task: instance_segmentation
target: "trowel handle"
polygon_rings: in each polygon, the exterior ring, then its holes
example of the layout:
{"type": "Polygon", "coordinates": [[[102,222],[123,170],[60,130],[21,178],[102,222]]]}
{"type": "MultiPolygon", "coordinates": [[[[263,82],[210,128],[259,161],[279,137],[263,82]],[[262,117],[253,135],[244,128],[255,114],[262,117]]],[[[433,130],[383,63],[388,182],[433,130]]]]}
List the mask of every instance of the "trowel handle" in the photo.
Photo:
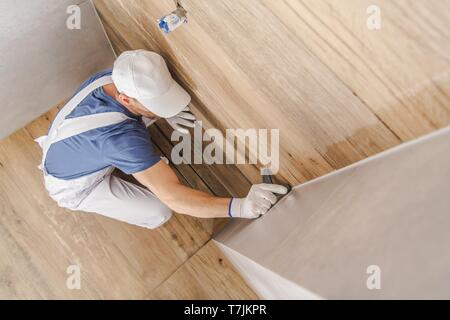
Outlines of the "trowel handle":
{"type": "MultiPolygon", "coordinates": [[[[273,175],[268,172],[269,173],[262,174],[262,182],[268,184],[274,184],[273,175]]],[[[288,184],[280,184],[284,186],[288,189],[288,194],[291,190],[291,186],[288,184]]],[[[279,198],[281,198],[280,196],[279,198]]]]}
{"type": "Polygon", "coordinates": [[[264,174],[263,176],[262,174],[262,179],[263,183],[269,184],[273,184],[273,180],[272,175],[268,174],[264,174]]]}

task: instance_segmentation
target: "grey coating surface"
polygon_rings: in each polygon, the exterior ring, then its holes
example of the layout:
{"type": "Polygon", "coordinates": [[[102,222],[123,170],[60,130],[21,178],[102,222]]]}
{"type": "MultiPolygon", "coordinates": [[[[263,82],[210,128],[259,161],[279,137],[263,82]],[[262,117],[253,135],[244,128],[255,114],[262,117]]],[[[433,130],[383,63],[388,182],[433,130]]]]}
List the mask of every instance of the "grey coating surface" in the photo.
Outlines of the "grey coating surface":
{"type": "Polygon", "coordinates": [[[0,107],[1,116],[0,121],[0,138],[4,137],[25,125],[48,110],[72,95],[82,82],[95,72],[111,67],[115,57],[92,5],[90,1],[55,0],[1,0],[0,5],[0,54],[2,58],[0,62],[0,93],[4,98],[0,107]],[[81,29],[68,30],[66,22],[72,13],[67,13],[67,7],[73,4],[79,4],[81,29]]]}
{"type": "MultiPolygon", "coordinates": [[[[265,216],[253,222],[234,220],[214,239],[218,242],[275,274],[321,297],[330,299],[341,298],[345,299],[362,298],[374,299],[411,298],[450,298],[450,127],[390,150],[297,187],[265,216]],[[381,290],[368,290],[366,283],[368,278],[367,267],[377,265],[381,271],[381,290]]],[[[245,278],[253,288],[257,287],[258,277],[252,278],[250,269],[246,271],[251,274],[245,278]]],[[[267,276],[266,281],[276,281],[273,277],[267,276]]]]}

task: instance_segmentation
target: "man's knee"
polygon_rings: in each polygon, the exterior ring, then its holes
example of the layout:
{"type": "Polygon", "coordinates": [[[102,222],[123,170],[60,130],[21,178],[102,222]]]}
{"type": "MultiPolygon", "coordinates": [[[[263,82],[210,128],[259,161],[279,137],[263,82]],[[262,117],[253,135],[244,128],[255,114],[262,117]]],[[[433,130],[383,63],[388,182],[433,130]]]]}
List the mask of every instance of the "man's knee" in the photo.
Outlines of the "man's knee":
{"type": "Polygon", "coordinates": [[[163,219],[161,225],[168,221],[172,217],[173,213],[171,209],[165,205],[164,204],[158,209],[158,213],[163,219]]]}
{"type": "Polygon", "coordinates": [[[148,208],[145,211],[142,216],[144,221],[137,224],[150,229],[154,229],[159,227],[167,222],[171,218],[173,214],[171,209],[162,203],[157,205],[153,204],[148,208]]]}

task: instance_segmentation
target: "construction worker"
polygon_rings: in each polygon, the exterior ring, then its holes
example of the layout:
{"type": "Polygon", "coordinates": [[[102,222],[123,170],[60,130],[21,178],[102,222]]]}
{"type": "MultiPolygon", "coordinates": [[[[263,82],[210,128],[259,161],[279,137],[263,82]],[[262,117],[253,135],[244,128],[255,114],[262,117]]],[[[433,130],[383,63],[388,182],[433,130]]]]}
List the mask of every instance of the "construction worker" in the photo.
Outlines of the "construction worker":
{"type": "Polygon", "coordinates": [[[194,126],[195,117],[189,112],[190,95],[173,80],[163,58],[155,53],[143,50],[123,52],[114,63],[113,69],[98,73],[83,83],[77,92],[58,114],[52,124],[47,135],[37,139],[43,150],[43,159],[40,167],[43,171],[46,189],[59,206],[74,210],[100,214],[132,224],[152,229],[161,225],[170,219],[172,211],[202,218],[226,217],[255,218],[265,213],[277,199],[273,193],[283,194],[287,192],[285,187],[278,185],[262,184],[252,186],[246,198],[225,198],[215,197],[182,185],[170,167],[155,151],[146,126],[159,117],[166,118],[173,128],[182,132],[194,126]],[[134,176],[145,188],[123,180],[110,174],[115,168],[134,176]]]}

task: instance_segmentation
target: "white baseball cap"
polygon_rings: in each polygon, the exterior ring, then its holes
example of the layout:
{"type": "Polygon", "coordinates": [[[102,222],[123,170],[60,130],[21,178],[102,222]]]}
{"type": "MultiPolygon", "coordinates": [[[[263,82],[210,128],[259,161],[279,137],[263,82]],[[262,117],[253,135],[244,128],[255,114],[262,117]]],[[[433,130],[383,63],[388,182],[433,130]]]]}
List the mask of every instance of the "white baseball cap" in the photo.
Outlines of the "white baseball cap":
{"type": "Polygon", "coordinates": [[[158,116],[165,118],[169,118],[174,116],[180,112],[190,103],[191,97],[180,85],[173,80],[164,60],[159,54],[144,50],[124,51],[116,60],[113,67],[112,76],[113,81],[118,91],[125,94],[130,97],[136,99],[150,111],[158,116]]]}

